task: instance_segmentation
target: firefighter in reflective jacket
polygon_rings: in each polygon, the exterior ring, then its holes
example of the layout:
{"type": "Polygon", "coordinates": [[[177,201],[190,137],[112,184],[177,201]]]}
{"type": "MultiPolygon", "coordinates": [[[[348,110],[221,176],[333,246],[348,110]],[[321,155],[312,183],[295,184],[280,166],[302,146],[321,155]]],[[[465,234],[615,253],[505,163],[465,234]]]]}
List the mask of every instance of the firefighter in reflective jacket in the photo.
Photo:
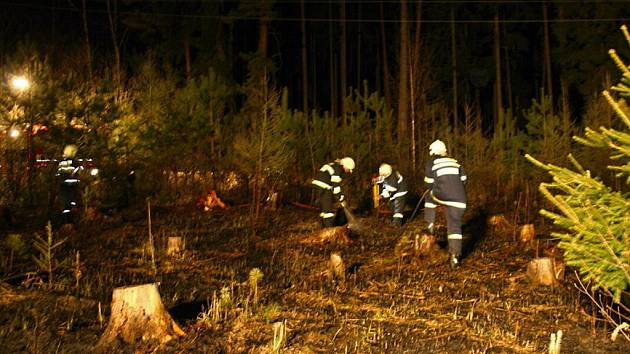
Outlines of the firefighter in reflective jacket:
{"type": "Polygon", "coordinates": [[[83,168],[75,158],[77,151],[76,145],[69,145],[64,148],[63,159],[59,163],[56,175],[60,178],[60,199],[62,206],[62,217],[64,223],[72,223],[71,211],[77,206],[78,189],[80,180],[78,175],[83,168]]]}
{"type": "Polygon", "coordinates": [[[402,175],[397,171],[393,170],[392,166],[386,163],[382,163],[379,168],[379,177],[376,183],[379,185],[379,195],[383,198],[389,200],[389,204],[394,213],[393,215],[392,222],[394,225],[401,226],[403,222],[403,211],[404,211],[406,195],[408,192],[407,184],[402,175]]]}
{"type": "Polygon", "coordinates": [[[336,201],[344,203],[344,196],[341,189],[341,182],[348,174],[352,173],[355,167],[355,163],[353,159],[349,157],[345,157],[324,165],[320,168],[312,182],[312,184],[319,190],[320,216],[323,227],[330,227],[334,226],[334,219],[336,210],[334,208],[336,201]]]}
{"type": "Polygon", "coordinates": [[[451,267],[456,268],[459,264],[462,251],[462,220],[466,207],[466,203],[465,182],[467,178],[463,168],[458,161],[448,156],[445,144],[441,140],[436,140],[429,147],[431,157],[426,165],[424,181],[427,185],[429,192],[425,201],[425,220],[428,224],[429,231],[433,232],[437,204],[445,205],[447,210],[447,225],[448,245],[450,257],[451,267]]]}

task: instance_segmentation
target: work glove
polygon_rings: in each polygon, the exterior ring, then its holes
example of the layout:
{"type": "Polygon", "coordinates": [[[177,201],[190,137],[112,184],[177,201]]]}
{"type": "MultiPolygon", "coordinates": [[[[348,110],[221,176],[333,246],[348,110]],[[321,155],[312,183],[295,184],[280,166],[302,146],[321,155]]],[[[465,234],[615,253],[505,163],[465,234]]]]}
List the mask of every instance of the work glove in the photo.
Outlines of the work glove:
{"type": "Polygon", "coordinates": [[[345,197],[342,193],[339,198],[339,202],[344,202],[345,198],[345,197]]]}
{"type": "Polygon", "coordinates": [[[385,188],[381,194],[382,197],[385,198],[389,198],[390,196],[390,194],[388,190],[386,189],[385,188]]]}

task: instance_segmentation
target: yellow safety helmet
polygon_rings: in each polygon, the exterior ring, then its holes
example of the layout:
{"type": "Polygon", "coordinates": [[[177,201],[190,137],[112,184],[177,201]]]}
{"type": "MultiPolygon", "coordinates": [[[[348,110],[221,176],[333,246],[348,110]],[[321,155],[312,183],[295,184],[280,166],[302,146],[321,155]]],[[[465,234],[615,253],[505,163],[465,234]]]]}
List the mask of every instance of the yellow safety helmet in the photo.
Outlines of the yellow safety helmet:
{"type": "Polygon", "coordinates": [[[72,144],[70,144],[65,147],[63,151],[63,158],[74,158],[76,155],[78,148],[76,145],[72,144]]]}
{"type": "Polygon", "coordinates": [[[341,159],[340,158],[339,162],[344,168],[350,171],[350,173],[352,173],[356,166],[354,161],[352,158],[348,157],[345,157],[341,159]]]}
{"type": "Polygon", "coordinates": [[[379,168],[379,175],[383,177],[389,177],[392,173],[392,166],[386,163],[382,163],[379,168]]]}
{"type": "Polygon", "coordinates": [[[430,153],[430,155],[437,155],[444,156],[447,154],[447,150],[446,146],[444,142],[438,139],[433,142],[429,147],[430,153]]]}

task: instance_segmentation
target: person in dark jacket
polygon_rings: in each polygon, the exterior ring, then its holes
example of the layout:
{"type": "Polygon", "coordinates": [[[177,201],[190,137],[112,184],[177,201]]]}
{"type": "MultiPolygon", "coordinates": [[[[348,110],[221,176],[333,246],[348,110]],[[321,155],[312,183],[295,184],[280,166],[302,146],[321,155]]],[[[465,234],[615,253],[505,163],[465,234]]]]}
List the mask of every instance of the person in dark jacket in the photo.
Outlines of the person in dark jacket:
{"type": "Polygon", "coordinates": [[[408,192],[407,184],[402,175],[398,171],[393,169],[391,165],[384,163],[379,166],[379,177],[376,183],[379,185],[379,194],[382,198],[387,199],[390,207],[393,211],[392,223],[398,226],[402,226],[403,222],[403,213],[405,205],[406,196],[408,192]]]}
{"type": "Polygon", "coordinates": [[[430,146],[430,158],[426,165],[424,180],[429,191],[425,201],[425,212],[424,217],[430,231],[433,232],[437,206],[442,205],[446,206],[447,212],[447,230],[449,250],[451,266],[454,268],[459,266],[462,249],[462,220],[466,207],[466,199],[465,184],[467,177],[463,168],[457,160],[448,156],[445,144],[440,140],[436,140],[430,146]]]}
{"type": "Polygon", "coordinates": [[[335,206],[335,202],[344,202],[344,196],[342,192],[341,185],[342,179],[352,173],[355,167],[355,163],[353,159],[349,157],[345,157],[324,165],[320,168],[312,182],[313,185],[318,189],[320,208],[320,216],[323,227],[330,227],[334,226],[334,218],[336,214],[335,206]]]}
{"type": "Polygon", "coordinates": [[[62,161],[59,162],[56,175],[60,180],[59,194],[62,208],[62,224],[73,223],[72,215],[72,211],[78,204],[78,190],[80,181],[79,174],[83,168],[77,160],[75,160],[77,149],[76,145],[69,145],[64,148],[62,161]]]}

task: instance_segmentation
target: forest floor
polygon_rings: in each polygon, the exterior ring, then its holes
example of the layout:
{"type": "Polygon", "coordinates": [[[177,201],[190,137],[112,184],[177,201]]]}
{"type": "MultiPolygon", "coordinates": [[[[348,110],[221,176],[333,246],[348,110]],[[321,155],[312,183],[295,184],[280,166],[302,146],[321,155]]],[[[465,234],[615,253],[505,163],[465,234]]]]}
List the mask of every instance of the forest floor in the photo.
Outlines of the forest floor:
{"type": "MultiPolygon", "coordinates": [[[[357,218],[363,227],[353,243],[332,242],[322,243],[312,237],[319,229],[316,211],[288,207],[266,213],[253,236],[247,208],[233,208],[206,213],[189,210],[154,210],[152,232],[155,239],[155,273],[147,246],[148,234],[147,221],[141,213],[128,222],[115,215],[79,225],[72,231],[55,232],[54,238],[68,238],[56,251],[55,260],[68,259],[55,270],[52,285],[44,272],[26,274],[29,252],[15,259],[16,265],[0,279],[0,349],[7,353],[90,353],[107,325],[112,291],[115,287],[157,282],[163,303],[187,335],[163,344],[147,343],[112,348],[110,352],[149,353],[254,353],[271,352],[275,323],[285,323],[286,336],[281,351],[289,353],[547,353],[551,333],[563,330],[562,353],[630,353],[630,343],[620,336],[614,343],[610,338],[611,329],[593,317],[588,300],[573,286],[575,277],[568,268],[564,282],[556,287],[534,286],[526,277],[526,267],[536,252],[514,241],[515,232],[511,226],[489,228],[485,215],[470,210],[465,233],[467,252],[460,269],[450,270],[445,252],[438,252],[430,257],[400,257],[401,230],[388,225],[387,217],[375,215],[357,218]],[[347,270],[346,281],[334,281],[327,275],[332,252],[340,254],[347,270]],[[167,236],[184,236],[186,249],[182,257],[170,258],[164,253],[167,236]],[[254,299],[248,276],[252,268],[259,268],[263,274],[258,286],[258,299],[254,299]],[[76,251],[80,254],[77,268],[76,251]]],[[[415,232],[420,222],[413,221],[403,231],[408,234],[415,232]]]]}

